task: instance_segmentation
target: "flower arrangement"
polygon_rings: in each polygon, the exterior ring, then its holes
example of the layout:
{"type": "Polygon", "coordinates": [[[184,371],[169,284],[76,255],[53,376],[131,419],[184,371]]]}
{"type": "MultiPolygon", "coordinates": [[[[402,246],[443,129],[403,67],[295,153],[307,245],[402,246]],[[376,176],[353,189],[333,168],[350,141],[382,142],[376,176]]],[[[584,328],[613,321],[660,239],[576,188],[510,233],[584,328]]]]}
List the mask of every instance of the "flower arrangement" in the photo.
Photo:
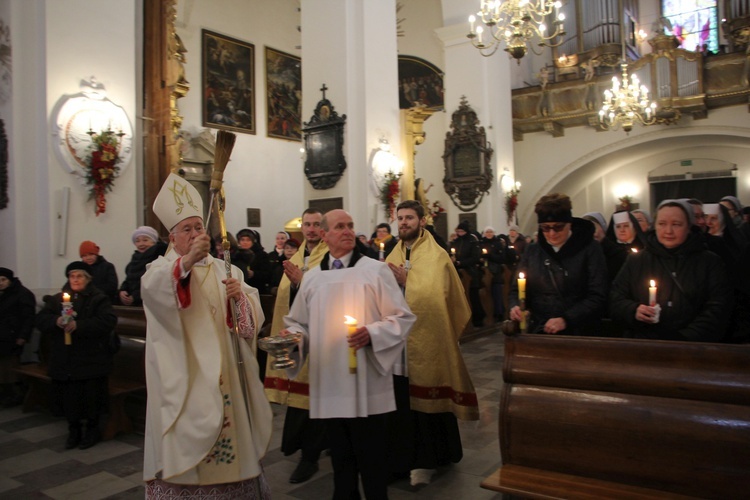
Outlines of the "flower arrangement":
{"type": "Polygon", "coordinates": [[[95,199],[95,212],[97,217],[106,211],[106,201],[105,194],[113,189],[115,180],[120,172],[120,158],[118,152],[122,133],[116,133],[109,129],[98,134],[91,130],[88,132],[92,140],[91,152],[85,167],[85,175],[86,183],[89,187],[89,199],[95,199]]]}
{"type": "Polygon", "coordinates": [[[385,214],[389,221],[393,221],[394,217],[395,206],[396,200],[400,192],[399,179],[402,174],[400,173],[397,174],[390,171],[384,175],[386,176],[380,190],[380,200],[384,206],[385,214]]]}
{"type": "Polygon", "coordinates": [[[431,206],[430,210],[430,214],[434,220],[439,214],[446,212],[446,211],[442,206],[439,200],[436,200],[431,206]]]}
{"type": "Polygon", "coordinates": [[[629,195],[625,195],[618,198],[620,205],[621,208],[629,211],[633,202],[633,198],[629,195]]]}
{"type": "Polygon", "coordinates": [[[507,217],[507,224],[510,225],[512,224],[518,204],[518,195],[520,192],[520,188],[514,187],[506,193],[505,198],[505,209],[507,217]]]}

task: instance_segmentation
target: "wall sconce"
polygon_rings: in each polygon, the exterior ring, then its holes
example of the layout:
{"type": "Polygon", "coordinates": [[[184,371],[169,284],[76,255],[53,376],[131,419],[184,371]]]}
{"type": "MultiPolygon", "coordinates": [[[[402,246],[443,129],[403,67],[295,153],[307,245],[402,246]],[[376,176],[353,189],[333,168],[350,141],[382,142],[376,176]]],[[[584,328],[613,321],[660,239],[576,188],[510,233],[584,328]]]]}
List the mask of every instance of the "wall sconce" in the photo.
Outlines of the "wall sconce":
{"type": "Polygon", "coordinates": [[[515,183],[514,179],[509,170],[505,168],[501,177],[500,181],[501,187],[504,192],[508,192],[514,187],[515,183]]]}
{"type": "Polygon", "coordinates": [[[372,157],[371,163],[373,171],[376,175],[382,178],[388,173],[398,174],[402,173],[403,167],[403,163],[396,155],[391,152],[391,146],[387,140],[383,138],[379,140],[378,149],[374,150],[372,157]]]}

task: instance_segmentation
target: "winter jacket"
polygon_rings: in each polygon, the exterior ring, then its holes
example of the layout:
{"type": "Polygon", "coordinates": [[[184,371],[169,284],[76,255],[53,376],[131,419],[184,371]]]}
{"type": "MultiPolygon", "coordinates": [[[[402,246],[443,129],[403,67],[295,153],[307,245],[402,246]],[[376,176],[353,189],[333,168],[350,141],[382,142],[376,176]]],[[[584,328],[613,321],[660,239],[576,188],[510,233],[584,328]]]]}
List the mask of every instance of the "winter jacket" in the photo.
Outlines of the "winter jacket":
{"type": "Polygon", "coordinates": [[[159,257],[164,255],[167,248],[167,244],[160,241],[147,249],[143,252],[135,251],[126,267],[125,272],[126,276],[124,281],[120,286],[120,291],[126,291],[134,300],[132,306],[142,306],[140,287],[141,278],[146,271],[147,265],[159,257]]]}
{"type": "Polygon", "coordinates": [[[115,267],[103,257],[99,254],[95,263],[91,267],[93,272],[92,279],[93,277],[92,283],[103,292],[110,301],[114,300],[117,295],[119,283],[115,267]]]}
{"type": "Polygon", "coordinates": [[[64,330],[57,326],[56,322],[62,311],[62,292],[45,298],[45,305],[36,317],[36,325],[43,334],[49,336],[50,345],[49,376],[54,380],[83,380],[105,376],[110,373],[112,365],[112,356],[109,349],[110,336],[117,323],[117,318],[113,311],[110,300],[90,282],[84,291],[75,294],[66,286],[63,291],[70,294],[77,326],[76,330],[71,334],[72,340],[71,345],[64,345],[64,330]]]}
{"type": "Polygon", "coordinates": [[[610,295],[610,310],[612,319],[625,325],[627,337],[648,339],[717,342],[723,340],[733,301],[733,293],[721,258],[707,250],[697,228],[693,228],[685,242],[677,248],[668,249],[660,244],[654,231],[650,231],[646,236],[646,249],[642,252],[630,255],[613,283],[610,295]],[[650,280],[655,280],[657,288],[656,302],[661,306],[659,322],[654,325],[634,319],[638,305],[648,303],[649,285],[650,280]]]}
{"type": "MultiPolygon", "coordinates": [[[[526,307],[530,312],[529,332],[542,334],[546,323],[551,318],[563,317],[567,328],[559,334],[566,335],[598,335],[601,325],[601,319],[605,312],[609,286],[606,266],[601,247],[593,238],[594,227],[588,220],[573,218],[570,237],[556,253],[539,230],[538,242],[528,245],[516,270],[526,274],[526,307]]],[[[510,308],[519,305],[517,279],[513,279],[511,283],[510,308]]]]}
{"type": "Polygon", "coordinates": [[[29,341],[34,325],[34,319],[36,311],[36,299],[33,293],[22,285],[19,279],[14,277],[8,287],[0,293],[0,356],[10,355],[16,348],[16,341],[20,338],[29,341]]]}

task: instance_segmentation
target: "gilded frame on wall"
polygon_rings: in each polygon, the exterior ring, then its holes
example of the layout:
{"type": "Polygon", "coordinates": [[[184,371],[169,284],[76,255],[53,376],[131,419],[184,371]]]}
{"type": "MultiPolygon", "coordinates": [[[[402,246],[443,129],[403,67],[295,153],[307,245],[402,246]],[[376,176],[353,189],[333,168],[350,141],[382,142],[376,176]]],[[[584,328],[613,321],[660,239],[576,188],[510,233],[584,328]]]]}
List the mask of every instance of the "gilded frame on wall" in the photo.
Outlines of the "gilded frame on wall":
{"type": "Polygon", "coordinates": [[[251,134],[256,134],[255,77],[254,60],[255,50],[254,45],[217,33],[202,29],[202,93],[203,97],[202,108],[203,126],[251,134]]]}
{"type": "Polygon", "coordinates": [[[302,88],[301,58],[265,46],[266,90],[267,120],[267,137],[298,141],[302,141],[301,120],[302,88]]]}
{"type": "Polygon", "coordinates": [[[326,88],[325,83],[321,89],[323,93],[323,99],[319,101],[309,122],[303,124],[305,155],[304,173],[314,189],[328,189],[336,185],[347,166],[343,152],[344,130],[346,114],[339,116],[332,104],[325,96],[326,88]]]}

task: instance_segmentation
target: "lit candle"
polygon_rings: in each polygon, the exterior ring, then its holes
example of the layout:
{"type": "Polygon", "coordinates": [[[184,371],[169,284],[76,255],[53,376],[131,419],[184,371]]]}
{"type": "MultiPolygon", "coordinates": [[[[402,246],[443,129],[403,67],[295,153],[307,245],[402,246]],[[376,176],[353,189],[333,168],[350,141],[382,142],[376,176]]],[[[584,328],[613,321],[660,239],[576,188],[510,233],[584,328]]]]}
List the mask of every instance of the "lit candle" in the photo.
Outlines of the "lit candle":
{"type": "Polygon", "coordinates": [[[384,244],[382,241],[379,245],[379,259],[380,261],[384,261],[384,244]]]}
{"type": "Polygon", "coordinates": [[[634,247],[632,247],[631,250],[632,253],[638,253],[638,249],[634,247]]]}
{"type": "Polygon", "coordinates": [[[656,305],[656,296],[657,290],[656,283],[654,280],[650,280],[649,293],[649,305],[652,307],[656,305]]]}
{"type": "Polygon", "coordinates": [[[451,249],[451,254],[454,258],[455,257],[456,251],[456,250],[453,246],[451,249]]]}
{"type": "Polygon", "coordinates": [[[63,303],[69,303],[70,301],[70,295],[67,293],[63,293],[62,299],[63,297],[63,303]]]}
{"type": "Polygon", "coordinates": [[[526,295],[526,280],[524,272],[520,272],[518,276],[517,285],[518,283],[518,295],[520,300],[524,300],[526,295]]]}
{"type": "MultiPolygon", "coordinates": [[[[63,293],[62,300],[62,324],[67,325],[72,317],[72,305],[70,301],[70,295],[67,293],[63,293]]],[[[70,332],[66,331],[64,333],[64,345],[72,345],[72,337],[70,332]]]]}
{"type": "MultiPolygon", "coordinates": [[[[349,347],[349,355],[348,359],[349,369],[350,374],[357,374],[357,358],[355,349],[353,347],[349,347]]],[[[358,323],[356,319],[345,314],[345,323],[348,328],[348,332],[347,334],[349,338],[356,333],[358,323]]]]}
{"type": "MultiPolygon", "coordinates": [[[[486,248],[482,248],[482,252],[483,256],[487,257],[488,252],[486,248]]],[[[488,267],[488,262],[485,258],[484,266],[487,267],[488,267]]]]}

